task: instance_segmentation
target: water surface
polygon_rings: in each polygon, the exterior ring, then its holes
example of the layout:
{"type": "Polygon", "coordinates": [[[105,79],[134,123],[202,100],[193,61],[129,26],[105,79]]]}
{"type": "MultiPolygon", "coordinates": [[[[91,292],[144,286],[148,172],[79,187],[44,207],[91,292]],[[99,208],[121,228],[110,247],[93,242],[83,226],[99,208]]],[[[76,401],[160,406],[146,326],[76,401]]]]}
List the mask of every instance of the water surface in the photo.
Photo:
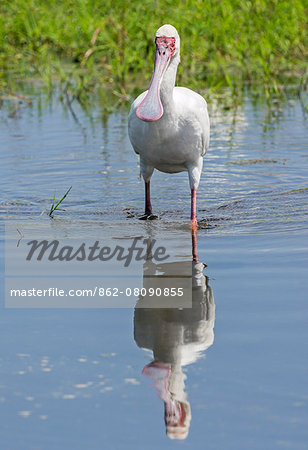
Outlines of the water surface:
{"type": "MultiPolygon", "coordinates": [[[[248,95],[236,112],[211,105],[211,143],[198,192],[198,216],[200,227],[197,237],[199,263],[192,265],[192,308],[185,310],[148,308],[136,297],[136,308],[98,309],[4,309],[4,230],[1,234],[2,296],[0,326],[0,438],[4,449],[165,448],[253,449],[276,448],[305,449],[308,438],[307,342],[308,334],[307,277],[307,161],[308,155],[307,118],[298,99],[291,98],[279,105],[255,104],[248,95]],[[185,423],[183,439],[169,427],[167,438],[164,417],[165,411],[169,421],[181,415],[185,423]]],[[[122,111],[105,117],[96,106],[88,116],[75,104],[73,114],[54,97],[51,101],[38,92],[34,92],[32,108],[7,99],[2,106],[0,128],[0,211],[3,222],[16,225],[25,221],[35,225],[44,223],[54,235],[78,238],[97,238],[108,225],[119,238],[119,226],[125,237],[142,236],[146,238],[167,239],[183,246],[183,253],[168,266],[149,261],[136,269],[136,281],[141,286],[151,282],[158,286],[163,282],[157,277],[150,281],[149,274],[177,273],[183,262],[191,262],[191,235],[189,225],[190,194],[187,174],[169,175],[156,172],[152,179],[152,205],[160,220],[148,222],[137,220],[143,211],[143,184],[139,177],[138,163],[127,136],[127,116],[122,111]],[[62,206],[68,211],[57,213],[52,221],[43,211],[49,209],[55,189],[58,198],[70,187],[74,186],[62,206]]]]}

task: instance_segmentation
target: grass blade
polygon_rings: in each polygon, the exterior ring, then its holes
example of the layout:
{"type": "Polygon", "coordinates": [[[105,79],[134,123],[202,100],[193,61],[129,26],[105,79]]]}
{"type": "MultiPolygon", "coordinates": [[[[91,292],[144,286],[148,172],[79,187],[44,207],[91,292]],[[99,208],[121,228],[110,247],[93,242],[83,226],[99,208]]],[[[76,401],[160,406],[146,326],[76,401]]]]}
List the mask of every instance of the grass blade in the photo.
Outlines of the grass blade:
{"type": "Polygon", "coordinates": [[[55,206],[55,199],[56,191],[54,194],[53,200],[49,214],[49,216],[53,218],[53,212],[57,210],[60,211],[66,211],[65,209],[61,208],[58,207],[66,197],[72,188],[72,186],[71,186],[59,201],[58,201],[55,206]]]}

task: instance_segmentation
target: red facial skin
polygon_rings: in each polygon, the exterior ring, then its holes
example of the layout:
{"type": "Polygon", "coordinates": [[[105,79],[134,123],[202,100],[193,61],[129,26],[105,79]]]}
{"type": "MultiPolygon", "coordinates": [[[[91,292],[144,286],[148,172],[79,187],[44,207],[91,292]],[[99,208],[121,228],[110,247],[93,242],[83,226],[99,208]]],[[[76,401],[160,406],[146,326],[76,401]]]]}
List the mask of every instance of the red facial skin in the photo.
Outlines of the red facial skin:
{"type": "Polygon", "coordinates": [[[170,57],[172,58],[175,51],[175,42],[176,42],[174,37],[167,37],[163,36],[165,37],[157,37],[155,40],[156,46],[159,52],[164,50],[161,49],[164,48],[168,48],[170,52],[170,57]]]}

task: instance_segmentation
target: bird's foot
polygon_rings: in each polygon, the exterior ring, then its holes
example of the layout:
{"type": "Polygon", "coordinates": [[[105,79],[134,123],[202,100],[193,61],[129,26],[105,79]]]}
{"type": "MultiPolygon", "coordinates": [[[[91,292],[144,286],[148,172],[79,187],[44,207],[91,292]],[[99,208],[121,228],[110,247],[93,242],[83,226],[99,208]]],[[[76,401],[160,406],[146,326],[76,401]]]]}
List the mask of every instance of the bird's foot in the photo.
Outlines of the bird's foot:
{"type": "Polygon", "coordinates": [[[191,227],[192,231],[196,231],[195,232],[197,231],[199,227],[198,224],[197,219],[192,219],[191,222],[191,227]]]}
{"type": "Polygon", "coordinates": [[[158,219],[158,216],[155,215],[151,213],[150,214],[146,213],[139,217],[139,220],[154,220],[158,219]]]}

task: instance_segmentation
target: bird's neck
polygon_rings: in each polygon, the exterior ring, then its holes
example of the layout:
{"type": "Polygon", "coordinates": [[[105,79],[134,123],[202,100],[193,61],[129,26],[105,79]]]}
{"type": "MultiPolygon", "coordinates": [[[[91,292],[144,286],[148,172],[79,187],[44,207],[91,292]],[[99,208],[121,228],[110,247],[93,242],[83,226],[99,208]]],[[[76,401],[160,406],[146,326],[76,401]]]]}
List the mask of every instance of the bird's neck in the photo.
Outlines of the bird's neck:
{"type": "Polygon", "coordinates": [[[160,97],[164,110],[164,115],[166,114],[173,113],[175,109],[173,97],[173,90],[175,86],[175,82],[176,78],[177,68],[179,62],[175,59],[170,62],[170,63],[166,70],[161,83],[160,90],[160,97]]]}

